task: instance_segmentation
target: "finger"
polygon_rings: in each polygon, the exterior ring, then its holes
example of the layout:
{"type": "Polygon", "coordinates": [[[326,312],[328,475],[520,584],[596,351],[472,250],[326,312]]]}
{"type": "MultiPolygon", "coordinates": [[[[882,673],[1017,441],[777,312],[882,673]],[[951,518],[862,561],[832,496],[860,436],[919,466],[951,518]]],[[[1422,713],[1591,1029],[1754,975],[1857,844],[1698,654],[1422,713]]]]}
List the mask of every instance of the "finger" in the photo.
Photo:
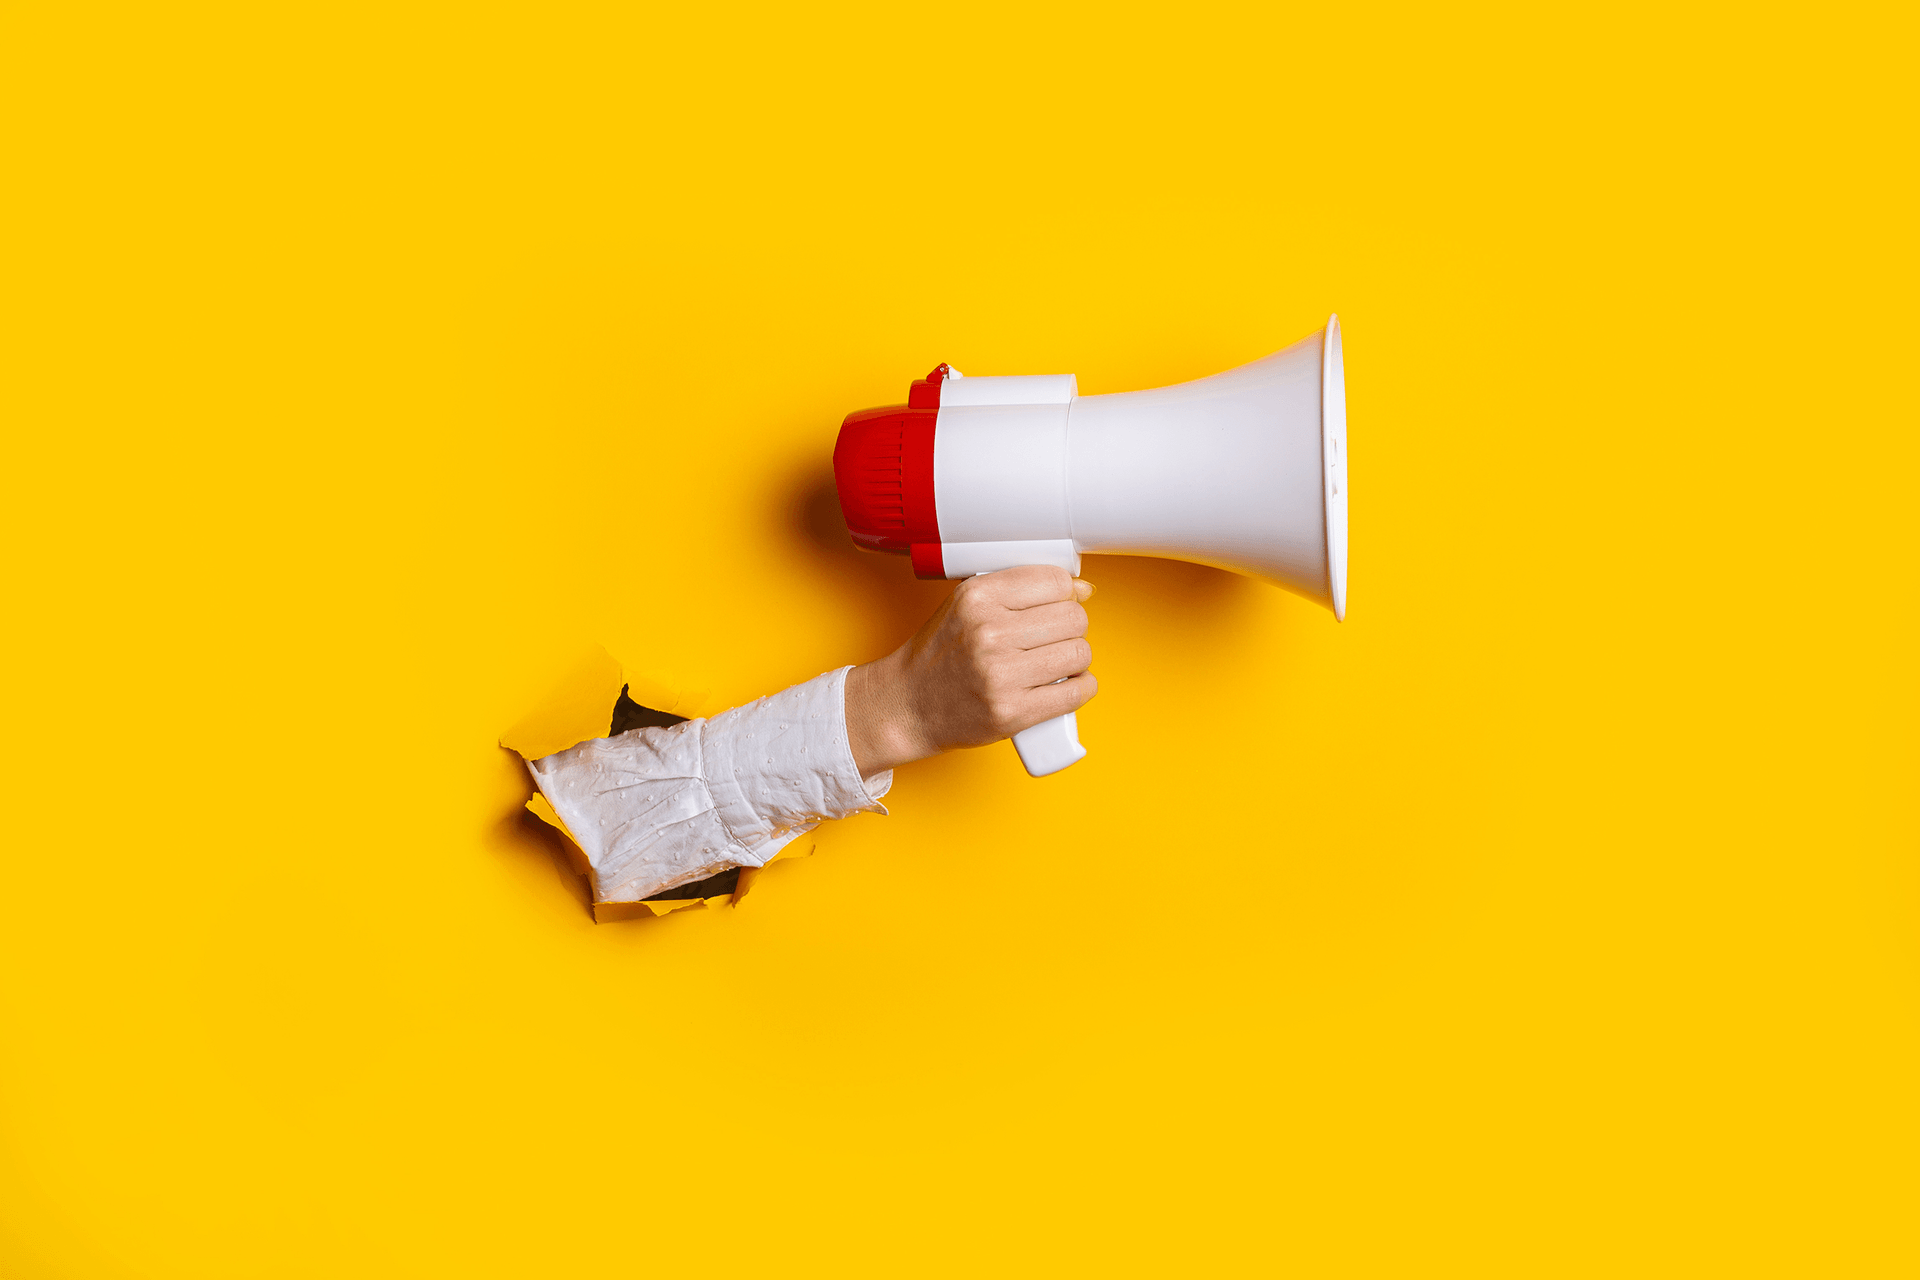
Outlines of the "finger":
{"type": "Polygon", "coordinates": [[[1090,665],[1092,656],[1091,645],[1083,638],[1075,638],[1025,652],[1016,659],[1008,671],[1028,688],[1040,687],[1086,670],[1090,665]]]}
{"type": "Polygon", "coordinates": [[[1075,578],[1073,583],[1075,592],[1075,598],[1079,601],[1083,602],[1091,598],[1095,594],[1096,586],[1087,580],[1075,578]]]}
{"type": "Polygon", "coordinates": [[[1065,570],[1055,566],[1035,565],[1002,570],[978,579],[993,601],[1006,609],[1021,610],[1041,605],[1075,599],[1072,577],[1065,570]]]}
{"type": "Polygon", "coordinates": [[[1078,602],[1064,601],[1035,607],[1016,613],[1004,633],[1015,648],[1030,650],[1085,635],[1088,628],[1088,614],[1078,602]]]}
{"type": "Polygon", "coordinates": [[[1098,688],[1097,678],[1090,672],[1082,672],[1061,682],[1033,690],[1025,707],[1033,717],[1031,723],[1035,724],[1078,710],[1096,695],[1098,688]]]}

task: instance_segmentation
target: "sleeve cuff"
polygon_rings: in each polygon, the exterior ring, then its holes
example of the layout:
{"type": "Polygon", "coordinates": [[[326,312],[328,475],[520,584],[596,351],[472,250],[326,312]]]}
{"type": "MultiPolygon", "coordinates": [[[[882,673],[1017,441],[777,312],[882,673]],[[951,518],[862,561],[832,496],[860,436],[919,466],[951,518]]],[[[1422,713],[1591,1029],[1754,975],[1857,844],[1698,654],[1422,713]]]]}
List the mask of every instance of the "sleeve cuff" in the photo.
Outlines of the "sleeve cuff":
{"type": "Polygon", "coordinates": [[[779,832],[861,812],[887,813],[880,801],[893,783],[890,769],[863,780],[854,764],[845,719],[845,680],[849,668],[844,667],[712,718],[705,728],[705,770],[721,819],[740,844],[756,851],[779,832]]]}

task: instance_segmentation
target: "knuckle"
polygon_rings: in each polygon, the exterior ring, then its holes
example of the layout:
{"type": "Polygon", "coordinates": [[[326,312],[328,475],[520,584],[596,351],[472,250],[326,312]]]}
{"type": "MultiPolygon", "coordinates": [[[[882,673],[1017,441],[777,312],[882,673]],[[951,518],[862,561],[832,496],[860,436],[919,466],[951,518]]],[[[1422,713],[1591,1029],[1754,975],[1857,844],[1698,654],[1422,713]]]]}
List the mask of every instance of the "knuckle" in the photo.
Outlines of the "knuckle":
{"type": "Polygon", "coordinates": [[[1027,588],[1045,590],[1064,597],[1072,593],[1063,589],[1070,580],[1063,570],[1056,566],[1034,565],[1021,568],[1018,572],[1018,581],[1027,588]]]}
{"type": "Polygon", "coordinates": [[[1016,705],[1011,699],[1000,697],[989,698],[987,706],[990,721],[995,732],[1004,736],[1016,731],[1018,723],[1016,705]]]}

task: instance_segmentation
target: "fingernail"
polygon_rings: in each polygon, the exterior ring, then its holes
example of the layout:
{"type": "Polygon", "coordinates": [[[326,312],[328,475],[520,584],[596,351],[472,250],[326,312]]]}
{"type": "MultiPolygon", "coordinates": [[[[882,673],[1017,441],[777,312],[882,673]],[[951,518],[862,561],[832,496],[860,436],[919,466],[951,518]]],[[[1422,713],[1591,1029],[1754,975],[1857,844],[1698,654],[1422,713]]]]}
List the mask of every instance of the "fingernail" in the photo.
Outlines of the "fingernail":
{"type": "Polygon", "coordinates": [[[1085,593],[1082,599],[1089,599],[1094,595],[1097,589],[1094,584],[1082,579],[1075,579],[1076,585],[1085,589],[1085,593]]]}

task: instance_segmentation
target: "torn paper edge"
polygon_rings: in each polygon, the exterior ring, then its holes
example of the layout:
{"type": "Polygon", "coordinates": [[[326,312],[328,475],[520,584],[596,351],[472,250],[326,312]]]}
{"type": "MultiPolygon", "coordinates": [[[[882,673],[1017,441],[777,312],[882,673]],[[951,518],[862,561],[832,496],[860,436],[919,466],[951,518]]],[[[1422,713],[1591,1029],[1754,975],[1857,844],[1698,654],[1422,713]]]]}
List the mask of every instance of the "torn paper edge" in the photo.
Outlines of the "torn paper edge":
{"type": "MultiPolygon", "coordinates": [[[[710,716],[723,709],[710,706],[711,694],[703,689],[692,689],[683,681],[658,672],[635,672],[605,650],[599,647],[553,688],[541,706],[499,737],[499,745],[530,761],[606,735],[622,690],[632,701],[650,709],[692,719],[710,716]]],[[[545,796],[535,787],[524,808],[560,835],[571,870],[587,881],[595,924],[642,918],[657,918],[688,907],[738,906],[766,867],[783,859],[809,857],[817,847],[810,837],[792,840],[761,867],[740,867],[733,893],[706,898],[615,901],[599,901],[596,875],[584,851],[545,796]]]]}

